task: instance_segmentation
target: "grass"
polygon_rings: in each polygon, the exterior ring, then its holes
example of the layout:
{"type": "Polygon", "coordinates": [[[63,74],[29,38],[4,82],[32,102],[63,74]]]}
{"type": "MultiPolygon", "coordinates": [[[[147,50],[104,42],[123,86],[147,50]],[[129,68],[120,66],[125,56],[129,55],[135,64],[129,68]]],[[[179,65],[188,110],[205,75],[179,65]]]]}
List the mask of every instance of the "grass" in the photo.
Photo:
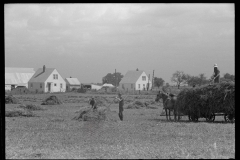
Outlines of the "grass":
{"type": "MultiPolygon", "coordinates": [[[[39,159],[62,158],[74,159],[91,158],[115,158],[135,158],[147,159],[151,158],[155,159],[184,158],[231,158],[235,157],[235,124],[229,123],[223,123],[224,117],[216,117],[216,122],[212,123],[205,122],[205,119],[200,119],[199,123],[189,122],[187,117],[183,117],[180,122],[166,121],[165,116],[159,116],[162,110],[161,106],[157,109],[128,109],[124,110],[124,120],[121,122],[118,117],[118,104],[112,104],[110,107],[114,114],[116,121],[102,121],[98,122],[92,121],[83,121],[71,120],[78,114],[77,112],[84,106],[88,104],[84,102],[76,103],[68,102],[68,96],[76,96],[70,99],[83,99],[87,98],[87,94],[71,94],[57,94],[58,97],[66,103],[59,105],[54,105],[50,107],[46,106],[47,110],[43,110],[33,111],[36,117],[6,117],[6,159],[31,159],[35,158],[39,159]]],[[[32,103],[32,99],[44,99],[44,93],[37,95],[21,95],[22,99],[28,99],[32,103]]],[[[6,104],[6,110],[14,110],[19,105],[6,104]]],[[[110,101],[114,95],[97,95],[105,97],[110,101]]],[[[150,100],[148,97],[140,98],[142,100],[150,100]]],[[[36,105],[42,103],[37,100],[36,105]]]]}

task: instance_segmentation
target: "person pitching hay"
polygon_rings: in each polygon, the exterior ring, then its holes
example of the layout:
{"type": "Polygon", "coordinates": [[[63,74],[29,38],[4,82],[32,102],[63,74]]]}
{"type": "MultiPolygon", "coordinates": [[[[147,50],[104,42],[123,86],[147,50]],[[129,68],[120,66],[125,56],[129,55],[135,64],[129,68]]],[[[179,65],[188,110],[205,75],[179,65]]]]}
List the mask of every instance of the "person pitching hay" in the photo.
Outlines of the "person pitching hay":
{"type": "Polygon", "coordinates": [[[93,98],[89,99],[89,104],[91,105],[93,110],[96,110],[97,108],[96,100],[92,97],[93,98]]]}
{"type": "Polygon", "coordinates": [[[124,99],[122,98],[120,93],[118,93],[118,97],[115,98],[119,101],[119,117],[122,122],[123,120],[123,112],[124,108],[123,110],[124,103],[124,99]]]}
{"type": "Polygon", "coordinates": [[[213,81],[215,83],[220,83],[220,72],[217,65],[218,64],[214,64],[214,73],[213,73],[211,81],[213,81]]]}

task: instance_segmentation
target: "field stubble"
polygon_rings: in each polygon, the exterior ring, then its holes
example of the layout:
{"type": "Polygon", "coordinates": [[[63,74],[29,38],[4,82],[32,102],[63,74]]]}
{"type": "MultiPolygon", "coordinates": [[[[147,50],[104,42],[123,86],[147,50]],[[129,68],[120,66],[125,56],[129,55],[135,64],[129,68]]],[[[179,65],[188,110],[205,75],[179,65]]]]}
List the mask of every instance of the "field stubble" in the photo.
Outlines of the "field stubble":
{"type": "MultiPolygon", "coordinates": [[[[86,102],[76,103],[68,102],[68,94],[59,95],[65,103],[60,105],[44,105],[45,109],[33,111],[36,117],[6,117],[6,158],[99,158],[190,158],[224,158],[235,157],[235,124],[227,123],[221,123],[221,117],[217,123],[206,123],[204,120],[197,123],[187,121],[185,116],[181,122],[170,122],[165,120],[165,117],[158,115],[162,112],[162,107],[155,109],[149,109],[145,108],[139,109],[125,109],[123,113],[124,117],[124,121],[80,121],[72,120],[78,110],[82,107],[88,105],[86,102]]],[[[45,99],[44,95],[35,95],[27,99],[33,100],[40,106],[41,101],[37,99],[45,99]]],[[[16,108],[20,105],[14,104],[6,104],[6,110],[16,108]]],[[[118,105],[114,103],[110,106],[112,111],[118,113],[118,105]]],[[[82,94],[76,94],[74,99],[79,99],[87,95],[82,94]]],[[[106,97],[109,101],[104,103],[104,105],[110,104],[113,95],[106,97]]],[[[21,95],[22,100],[28,98],[21,95]]],[[[150,100],[150,97],[145,100],[150,100]]]]}

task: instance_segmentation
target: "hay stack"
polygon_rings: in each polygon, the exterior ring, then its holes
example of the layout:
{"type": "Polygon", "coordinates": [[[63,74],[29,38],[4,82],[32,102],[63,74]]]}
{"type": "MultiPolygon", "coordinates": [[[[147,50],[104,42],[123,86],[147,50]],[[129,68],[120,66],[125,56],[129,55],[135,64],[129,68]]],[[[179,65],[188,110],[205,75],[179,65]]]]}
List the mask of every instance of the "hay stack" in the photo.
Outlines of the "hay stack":
{"type": "Polygon", "coordinates": [[[211,114],[212,113],[219,113],[234,114],[235,116],[235,83],[233,82],[224,82],[226,83],[222,83],[211,85],[204,85],[199,87],[187,89],[182,90],[178,95],[178,97],[176,103],[177,106],[183,114],[198,117],[205,117],[211,114]]]}
{"type": "Polygon", "coordinates": [[[106,108],[108,107],[99,107],[95,110],[94,110],[90,107],[83,107],[85,108],[81,108],[79,111],[75,112],[77,113],[77,116],[74,117],[73,120],[90,121],[117,121],[118,117],[117,113],[115,112],[110,111],[110,110],[106,108]]]}
{"type": "Polygon", "coordinates": [[[62,102],[56,97],[58,96],[53,95],[45,99],[41,105],[55,105],[62,104],[62,102]]]}
{"type": "Polygon", "coordinates": [[[19,104],[19,100],[13,96],[11,95],[5,95],[5,104],[19,104]]]}

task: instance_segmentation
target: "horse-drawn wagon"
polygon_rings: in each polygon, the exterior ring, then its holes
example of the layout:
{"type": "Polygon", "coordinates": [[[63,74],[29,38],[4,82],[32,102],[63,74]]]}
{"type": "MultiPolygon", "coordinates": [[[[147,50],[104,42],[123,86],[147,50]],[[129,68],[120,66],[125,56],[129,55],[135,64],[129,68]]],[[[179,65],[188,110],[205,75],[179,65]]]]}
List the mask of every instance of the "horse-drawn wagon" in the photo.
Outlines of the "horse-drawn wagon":
{"type": "Polygon", "coordinates": [[[207,85],[195,88],[184,89],[177,95],[175,99],[172,99],[168,94],[160,91],[155,100],[158,101],[161,97],[163,100],[163,104],[165,111],[167,119],[168,119],[168,115],[167,110],[169,110],[169,117],[170,115],[170,110],[172,110],[176,121],[177,116],[179,120],[183,116],[188,116],[189,121],[198,121],[199,118],[206,118],[206,121],[210,122],[214,121],[216,116],[224,116],[225,121],[228,122],[228,121],[233,122],[235,121],[235,83],[223,83],[211,85],[211,86],[207,85]]]}

